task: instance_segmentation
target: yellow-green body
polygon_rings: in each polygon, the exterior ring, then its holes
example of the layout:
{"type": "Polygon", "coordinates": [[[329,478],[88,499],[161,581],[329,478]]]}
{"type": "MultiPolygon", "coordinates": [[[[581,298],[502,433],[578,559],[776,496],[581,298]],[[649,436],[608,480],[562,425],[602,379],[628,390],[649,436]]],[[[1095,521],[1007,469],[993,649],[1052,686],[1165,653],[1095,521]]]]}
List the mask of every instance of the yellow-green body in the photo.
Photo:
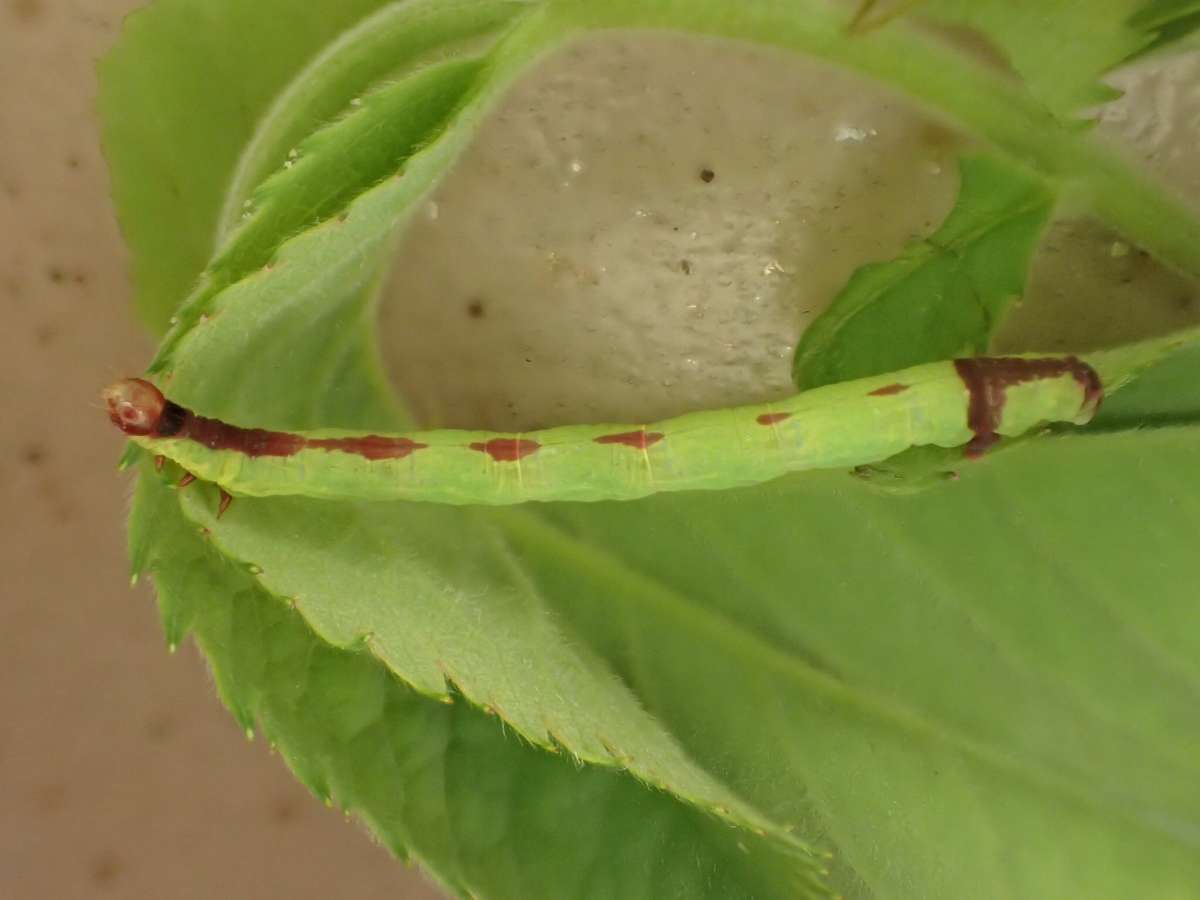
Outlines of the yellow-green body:
{"type": "MultiPolygon", "coordinates": [[[[401,458],[371,460],[350,451],[307,448],[288,456],[251,456],[237,450],[214,450],[190,438],[137,437],[132,440],[151,452],[171,459],[198,478],[213,482],[231,494],[251,496],[296,495],[333,499],[428,501],[455,504],[508,504],[529,501],[629,500],[664,491],[719,489],[760,483],[794,471],[851,467],[879,462],[915,446],[961,447],[974,437],[967,418],[971,392],[952,362],[938,362],[882,376],[820,387],[774,403],[692,413],[648,425],[615,424],[559,427],[521,434],[444,430],[397,434],[425,446],[401,458]],[[516,459],[498,459],[481,447],[496,440],[536,442],[538,448],[516,459]],[[597,443],[598,437],[625,435],[628,443],[597,443]],[[645,432],[645,447],[627,436],[645,432]]],[[[1014,437],[1045,423],[1085,423],[1092,415],[1083,385],[1066,372],[1007,386],[995,433],[1014,437]]],[[[300,433],[306,439],[357,437],[350,432],[325,430],[300,433]]]]}

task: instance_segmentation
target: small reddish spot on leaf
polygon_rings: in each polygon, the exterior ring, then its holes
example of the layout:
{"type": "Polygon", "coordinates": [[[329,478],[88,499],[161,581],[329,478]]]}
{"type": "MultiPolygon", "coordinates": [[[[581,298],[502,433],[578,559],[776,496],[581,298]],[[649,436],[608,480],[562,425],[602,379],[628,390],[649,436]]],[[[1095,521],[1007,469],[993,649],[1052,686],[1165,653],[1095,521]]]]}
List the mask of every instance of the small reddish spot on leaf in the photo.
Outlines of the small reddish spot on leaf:
{"type": "Polygon", "coordinates": [[[657,443],[663,439],[665,435],[661,433],[640,430],[622,433],[606,435],[595,438],[594,442],[598,444],[618,444],[637,449],[644,450],[657,443]]]}
{"type": "Polygon", "coordinates": [[[538,442],[529,440],[513,438],[495,438],[485,442],[477,442],[469,445],[470,449],[489,454],[496,462],[515,462],[538,451],[542,447],[538,442]]]}
{"type": "Polygon", "coordinates": [[[770,413],[759,415],[756,420],[760,425],[767,426],[774,425],[792,418],[792,413],[781,412],[779,413],[770,413]]]}
{"type": "Polygon", "coordinates": [[[869,396],[874,396],[878,397],[898,395],[908,390],[910,386],[898,383],[894,383],[869,392],[869,396]]]}

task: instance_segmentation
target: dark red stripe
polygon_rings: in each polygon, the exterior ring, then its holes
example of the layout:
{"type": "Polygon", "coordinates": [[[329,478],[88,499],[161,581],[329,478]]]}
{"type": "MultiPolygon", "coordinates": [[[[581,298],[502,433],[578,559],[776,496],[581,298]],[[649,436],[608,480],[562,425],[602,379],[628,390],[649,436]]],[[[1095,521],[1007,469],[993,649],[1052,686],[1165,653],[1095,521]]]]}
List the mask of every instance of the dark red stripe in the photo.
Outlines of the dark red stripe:
{"type": "Polygon", "coordinates": [[[759,415],[756,420],[758,424],[765,426],[771,426],[787,420],[793,417],[791,413],[782,412],[778,413],[771,413],[759,415]]]}
{"type": "Polygon", "coordinates": [[[644,450],[657,443],[665,437],[663,433],[648,432],[640,430],[622,433],[605,435],[595,438],[594,442],[598,444],[617,444],[627,446],[635,449],[644,450]]]}
{"type": "Polygon", "coordinates": [[[178,429],[172,436],[191,439],[211,449],[234,451],[250,457],[290,457],[304,448],[305,440],[296,434],[258,429],[241,428],[218,420],[196,415],[186,410],[178,429]]]}
{"type": "Polygon", "coordinates": [[[511,438],[496,438],[483,443],[479,442],[470,444],[470,449],[489,454],[496,462],[512,462],[517,461],[538,451],[542,447],[538,442],[530,440],[511,438]]]}
{"type": "MultiPolygon", "coordinates": [[[[125,379],[109,387],[103,394],[111,420],[127,434],[193,440],[211,449],[237,452],[250,457],[289,457],[305,449],[318,449],[359,455],[369,460],[400,459],[428,446],[404,437],[388,437],[377,435],[307,439],[298,434],[260,429],[241,428],[218,420],[197,415],[186,408],[166,399],[154,385],[142,379],[125,379]]],[[[161,456],[155,463],[161,468],[161,456]]]]}
{"type": "Polygon", "coordinates": [[[179,429],[174,436],[192,439],[214,450],[230,450],[251,457],[288,457],[307,449],[318,449],[361,456],[369,460],[400,459],[428,446],[404,437],[388,437],[375,435],[335,438],[306,439],[301,435],[285,432],[242,428],[214,419],[198,416],[185,411],[186,415],[179,429]]]}
{"type": "Polygon", "coordinates": [[[351,453],[362,456],[369,460],[400,459],[405,458],[417,450],[426,449],[429,445],[401,437],[387,437],[375,435],[370,435],[362,437],[350,438],[316,439],[307,441],[307,447],[313,449],[321,449],[351,453]]]}
{"type": "Polygon", "coordinates": [[[894,383],[869,392],[868,396],[891,396],[896,395],[908,390],[910,386],[898,383],[894,383]]]}

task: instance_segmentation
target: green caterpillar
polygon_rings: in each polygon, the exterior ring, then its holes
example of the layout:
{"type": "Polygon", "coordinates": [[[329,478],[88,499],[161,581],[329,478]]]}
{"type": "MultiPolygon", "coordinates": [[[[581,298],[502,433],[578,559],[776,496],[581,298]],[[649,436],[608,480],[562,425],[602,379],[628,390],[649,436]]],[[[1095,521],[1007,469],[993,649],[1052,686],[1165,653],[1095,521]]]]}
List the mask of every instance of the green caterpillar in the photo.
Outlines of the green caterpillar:
{"type": "Polygon", "coordinates": [[[529,501],[631,500],[662,491],[721,489],[763,482],[794,471],[858,466],[882,461],[915,446],[964,447],[967,458],[979,457],[1002,436],[1018,436],[1044,423],[1087,423],[1104,396],[1100,378],[1092,367],[1076,357],[1013,356],[960,359],[916,366],[900,372],[820,387],[775,403],[692,413],[649,425],[594,425],[558,427],[521,434],[444,430],[397,435],[367,435],[328,430],[293,433],[246,428],[201,416],[166,399],[155,386],[141,379],[125,379],[108,388],[103,395],[111,420],[143,448],[177,463],[193,477],[216,483],[229,496],[301,495],[331,499],[428,501],[452,504],[508,504],[529,501]]]}

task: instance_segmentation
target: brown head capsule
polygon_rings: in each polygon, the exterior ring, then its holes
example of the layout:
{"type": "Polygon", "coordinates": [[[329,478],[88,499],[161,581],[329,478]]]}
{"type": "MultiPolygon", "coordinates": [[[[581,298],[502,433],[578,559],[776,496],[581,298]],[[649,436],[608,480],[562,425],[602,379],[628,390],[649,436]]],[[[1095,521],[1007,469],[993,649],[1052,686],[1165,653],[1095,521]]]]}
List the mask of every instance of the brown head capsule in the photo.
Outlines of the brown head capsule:
{"type": "Polygon", "coordinates": [[[157,435],[168,402],[160,391],[153,385],[142,379],[131,378],[119,381],[105,389],[102,394],[111,421],[126,434],[137,436],[157,435]]]}

